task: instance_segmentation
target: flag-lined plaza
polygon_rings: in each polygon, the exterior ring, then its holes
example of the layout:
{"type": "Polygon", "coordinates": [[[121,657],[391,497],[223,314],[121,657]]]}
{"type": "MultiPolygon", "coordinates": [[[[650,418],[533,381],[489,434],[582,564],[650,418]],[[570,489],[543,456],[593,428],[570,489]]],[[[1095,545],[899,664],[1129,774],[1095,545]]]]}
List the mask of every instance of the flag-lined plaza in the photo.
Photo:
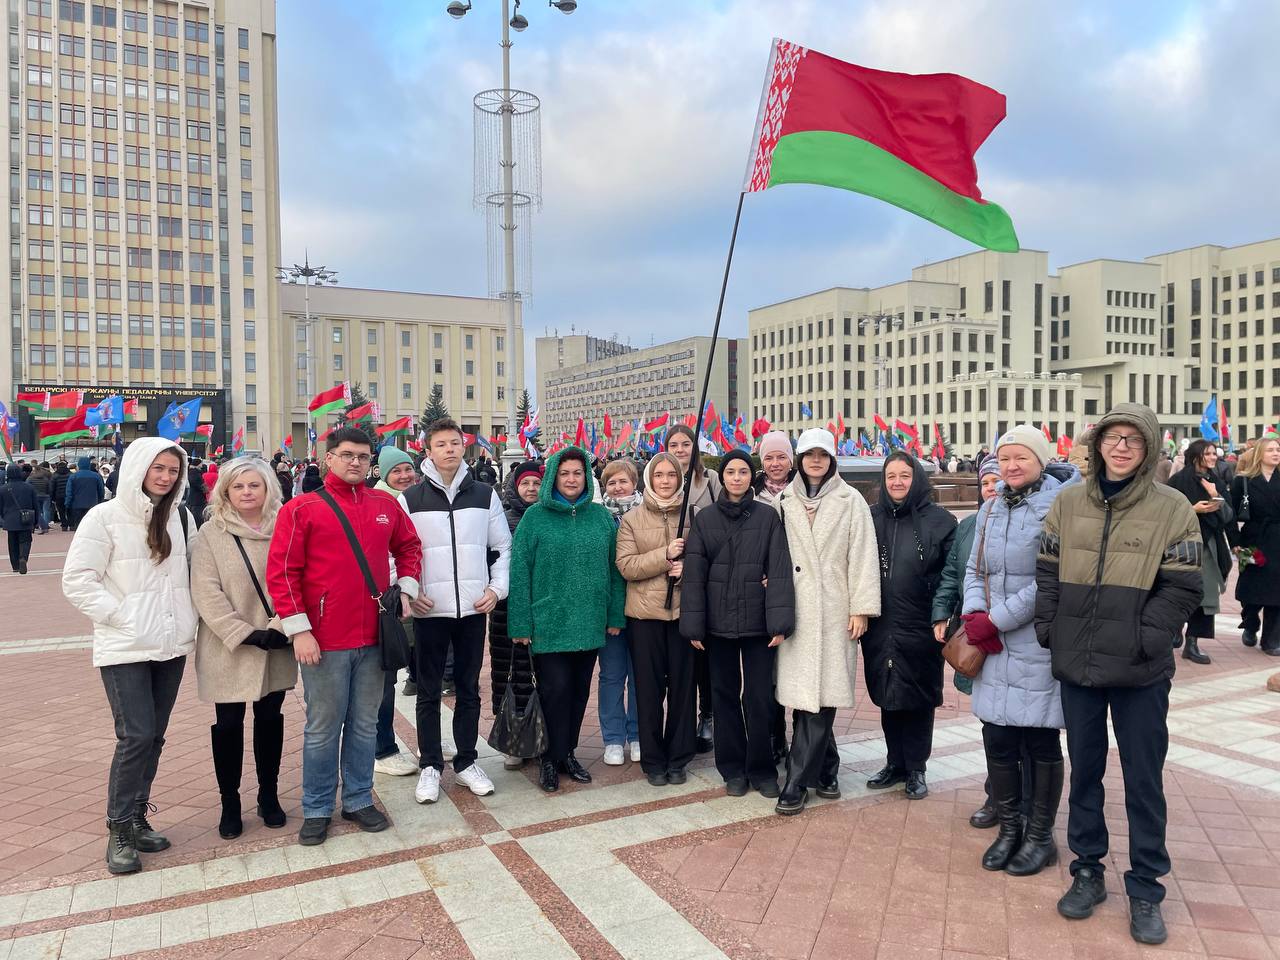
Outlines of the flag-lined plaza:
{"type": "MultiPolygon", "coordinates": [[[[577,179],[589,191],[592,166],[630,168],[603,132],[576,139],[559,103],[511,86],[513,32],[569,25],[538,69],[595,70],[591,94],[626,89],[630,43],[611,5],[481,0],[358,14],[320,2],[309,15],[360,42],[394,22],[398,85],[426,35],[432,72],[490,77],[495,55],[447,32],[501,26],[501,86],[474,95],[474,208],[484,219],[487,296],[359,287],[313,256],[366,256],[374,234],[325,200],[298,205],[280,109],[307,75],[287,29],[315,30],[272,2],[12,3],[9,349],[0,352],[0,516],[8,546],[0,656],[0,960],[113,958],[826,958],[1179,956],[1280,957],[1280,367],[1280,238],[1184,246],[1204,230],[1154,221],[1119,244],[1097,229],[1095,258],[1057,266],[1030,243],[1066,236],[1067,205],[1052,142],[1032,137],[1026,72],[951,54],[959,27],[943,7],[892,20],[908,53],[882,56],[804,10],[691,9],[709,37],[737,33],[717,62],[734,77],[741,155],[729,165],[710,132],[670,104],[671,136],[651,137],[643,190],[671,196],[670,254],[709,245],[677,200],[702,162],[723,184],[724,249],[701,250],[706,296],[673,324],[659,318],[663,278],[653,276],[652,318],[600,336],[532,301],[532,217],[565,202],[560,171],[543,164],[574,143],[577,179]],[[815,259],[803,233],[826,238],[830,220],[857,237],[882,232],[883,253],[815,259]],[[287,265],[281,237],[303,238],[302,262],[287,265]]],[[[460,150],[451,80],[408,98],[438,153],[460,150]]],[[[544,228],[559,261],[582,237],[605,253],[586,205],[544,228]]],[[[454,181],[418,177],[442,214],[419,231],[446,231],[454,181]]],[[[649,44],[649,73],[680,83],[696,68],[649,44]]],[[[429,257],[403,287],[466,284],[429,257]]],[[[644,231],[622,216],[608,226],[625,246],[644,231]]],[[[625,313],[621,298],[590,313],[603,328],[625,313]]],[[[1126,64],[1130,86],[1164,77],[1126,64]]],[[[1081,111],[1113,109],[1072,89],[1081,111]]],[[[308,147],[306,166],[340,162],[308,147]]]]}

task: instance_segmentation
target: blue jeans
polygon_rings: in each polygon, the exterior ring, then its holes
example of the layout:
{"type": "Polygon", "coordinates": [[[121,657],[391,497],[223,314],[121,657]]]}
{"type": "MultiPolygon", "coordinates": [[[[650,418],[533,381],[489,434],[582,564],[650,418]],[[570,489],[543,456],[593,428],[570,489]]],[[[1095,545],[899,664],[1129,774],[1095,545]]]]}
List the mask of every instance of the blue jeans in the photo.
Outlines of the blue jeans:
{"type": "Polygon", "coordinates": [[[617,636],[606,635],[605,645],[599,651],[598,712],[603,742],[607,745],[638,741],[638,724],[634,673],[625,630],[617,636]],[[627,692],[624,706],[624,686],[627,692]]]}
{"type": "Polygon", "coordinates": [[[51,496],[47,495],[37,495],[38,504],[36,513],[39,527],[42,531],[47,531],[50,523],[51,496]]]}
{"type": "Polygon", "coordinates": [[[395,707],[397,671],[385,671],[383,691],[377,717],[375,755],[376,760],[396,755],[399,751],[393,725],[395,707]]]}
{"type": "Polygon", "coordinates": [[[372,787],[377,715],[385,686],[379,647],[375,644],[355,649],[324,651],[319,665],[300,665],[307,714],[303,742],[303,818],[328,817],[332,815],[340,767],[342,780],[342,808],[351,813],[372,805],[372,787]]]}

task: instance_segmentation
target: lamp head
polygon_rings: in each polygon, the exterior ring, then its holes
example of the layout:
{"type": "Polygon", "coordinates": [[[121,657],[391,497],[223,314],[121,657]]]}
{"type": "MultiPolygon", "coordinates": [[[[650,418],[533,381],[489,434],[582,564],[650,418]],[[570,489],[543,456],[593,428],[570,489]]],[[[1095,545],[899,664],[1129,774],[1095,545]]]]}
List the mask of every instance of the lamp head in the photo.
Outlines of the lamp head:
{"type": "Polygon", "coordinates": [[[471,8],[471,2],[464,3],[459,0],[453,0],[446,6],[446,12],[455,19],[461,19],[471,8]]]}
{"type": "Polygon", "coordinates": [[[577,0],[549,0],[549,5],[557,9],[564,14],[568,15],[575,11],[577,7],[577,0]]]}
{"type": "Polygon", "coordinates": [[[528,19],[521,14],[517,13],[510,19],[510,24],[511,28],[518,32],[523,32],[529,25],[528,19]]]}

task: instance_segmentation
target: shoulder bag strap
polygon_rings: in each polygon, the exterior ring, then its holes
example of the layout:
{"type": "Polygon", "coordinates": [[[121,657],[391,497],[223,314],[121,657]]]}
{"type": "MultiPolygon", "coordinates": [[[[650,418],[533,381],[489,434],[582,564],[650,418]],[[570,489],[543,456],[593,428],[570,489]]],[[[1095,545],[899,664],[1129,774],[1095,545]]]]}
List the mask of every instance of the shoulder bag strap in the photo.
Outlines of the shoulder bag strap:
{"type": "Polygon", "coordinates": [[[328,491],[322,487],[317,493],[329,506],[337,516],[343,528],[352,551],[364,577],[371,597],[381,608],[381,598],[367,561],[359,544],[349,520],[328,491]]]}
{"type": "Polygon", "coordinates": [[[232,534],[233,539],[242,557],[251,580],[266,613],[270,619],[275,616],[261,585],[250,559],[239,536],[232,534]]]}

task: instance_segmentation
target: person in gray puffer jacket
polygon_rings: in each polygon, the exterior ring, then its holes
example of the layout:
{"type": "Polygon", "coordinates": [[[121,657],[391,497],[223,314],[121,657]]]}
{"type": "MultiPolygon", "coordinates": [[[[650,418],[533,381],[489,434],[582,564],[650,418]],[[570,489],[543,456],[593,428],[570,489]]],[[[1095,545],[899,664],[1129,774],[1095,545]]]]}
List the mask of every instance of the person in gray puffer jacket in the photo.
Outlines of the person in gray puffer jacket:
{"type": "Polygon", "coordinates": [[[1053,501],[1063,488],[1082,481],[1078,468],[1066,463],[1050,463],[1050,444],[1041,431],[1030,425],[1017,425],[999,439],[996,450],[1002,481],[995,496],[980,508],[977,518],[978,535],[966,569],[963,611],[969,639],[989,652],[980,673],[973,681],[972,710],[982,722],[991,793],[999,816],[999,835],[983,857],[983,868],[1019,875],[1033,875],[1057,860],[1052,831],[1063,787],[1063,761],[1058,731],[1064,726],[1059,683],[1053,676],[1049,652],[1039,645],[1035,631],[1036,569],[1041,527],[1053,501]],[[1031,810],[1024,837],[1021,813],[1024,753],[1031,763],[1031,810]]]}

